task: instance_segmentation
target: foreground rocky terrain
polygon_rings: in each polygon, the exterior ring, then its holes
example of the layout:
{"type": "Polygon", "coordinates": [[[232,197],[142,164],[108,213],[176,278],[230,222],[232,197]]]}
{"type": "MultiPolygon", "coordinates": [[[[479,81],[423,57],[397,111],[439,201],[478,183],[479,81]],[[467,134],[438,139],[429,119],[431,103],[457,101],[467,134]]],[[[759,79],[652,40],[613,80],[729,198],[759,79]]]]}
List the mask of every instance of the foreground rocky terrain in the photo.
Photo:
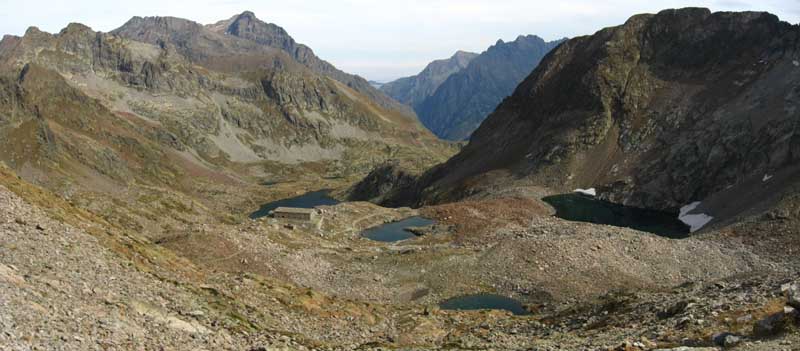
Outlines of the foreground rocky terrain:
{"type": "MultiPolygon", "coordinates": [[[[792,350],[798,347],[800,203],[791,170],[792,133],[782,127],[793,120],[795,72],[791,57],[797,29],[766,14],[722,13],[688,9],[632,17],[625,25],[566,42],[553,52],[480,129],[468,146],[447,162],[423,172],[455,150],[435,139],[391,102],[371,97],[359,79],[333,69],[288,38],[279,27],[256,21],[249,12],[209,26],[173,18],[136,18],[112,34],[98,33],[73,24],[56,36],[30,29],[24,38],[6,37],[0,48],[5,75],[0,88],[0,349],[407,350],[449,349],[490,350],[792,350]],[[597,186],[602,197],[629,204],[671,211],[691,200],[703,200],[697,211],[714,211],[715,221],[684,239],[672,239],[633,229],[562,220],[542,198],[581,187],[597,186]],[[735,170],[747,170],[727,189],[709,185],[727,177],[727,167],[680,169],[681,144],[662,147],[669,139],[735,145],[755,134],[754,152],[724,163],[735,170]],[[352,201],[318,207],[318,222],[249,217],[266,202],[329,188],[335,196],[352,201]],[[503,310],[455,311],[439,307],[447,299],[479,292],[516,298],[526,314],[515,315],[503,310]],[[386,243],[363,238],[364,229],[416,215],[435,220],[435,224],[413,228],[412,239],[386,243]],[[654,92],[648,105],[637,104],[651,73],[661,78],[658,92],[697,94],[673,110],[663,110],[672,101],[654,92]],[[713,123],[692,112],[725,110],[775,119],[774,124],[737,124],[739,114],[716,112],[713,123]],[[603,133],[660,122],[662,117],[685,124],[660,124],[631,145],[627,134],[603,133]],[[739,94],[723,89],[730,68],[750,67],[739,94]],[[774,66],[728,61],[753,52],[775,54],[774,66]],[[618,171],[640,182],[600,187],[614,175],[602,161],[619,163],[618,171]],[[763,168],[745,168],[776,155],[788,156],[763,178],[763,168]],[[546,90],[552,84],[571,93],[571,105],[546,90]],[[525,153],[548,145],[557,149],[553,156],[525,153]],[[715,140],[697,125],[723,129],[715,140]],[[682,55],[688,47],[705,54],[691,58],[682,55]],[[369,168],[394,159],[357,182],[369,168]],[[253,155],[253,160],[234,159],[239,151],[253,155]],[[322,157],[338,146],[344,151],[335,157],[322,157]],[[531,101],[527,93],[555,99],[531,101]],[[654,169],[675,176],[664,181],[654,169]]],[[[697,146],[696,155],[715,155],[697,146]]]]}
{"type": "Polygon", "coordinates": [[[793,254],[771,256],[767,247],[750,245],[730,232],[709,233],[688,240],[671,240],[632,230],[566,222],[549,216],[546,206],[529,199],[488,200],[424,208],[418,211],[440,220],[422,237],[392,244],[378,243],[359,237],[359,229],[412,214],[417,210],[380,208],[368,203],[347,203],[323,208],[323,224],[319,229],[299,227],[289,231],[279,219],[261,219],[238,225],[198,225],[198,229],[161,245],[109,223],[19,179],[4,168],[0,190],[0,290],[1,322],[0,345],[7,348],[121,349],[157,348],[194,349],[374,349],[379,348],[532,349],[652,349],[686,345],[711,347],[727,342],[739,350],[787,350],[800,341],[792,326],[795,313],[787,304],[788,283],[796,282],[797,264],[793,254]],[[516,317],[501,311],[445,311],[435,307],[441,299],[471,292],[495,292],[519,298],[533,314],[516,317]],[[512,204],[516,212],[503,211],[512,204]]]}

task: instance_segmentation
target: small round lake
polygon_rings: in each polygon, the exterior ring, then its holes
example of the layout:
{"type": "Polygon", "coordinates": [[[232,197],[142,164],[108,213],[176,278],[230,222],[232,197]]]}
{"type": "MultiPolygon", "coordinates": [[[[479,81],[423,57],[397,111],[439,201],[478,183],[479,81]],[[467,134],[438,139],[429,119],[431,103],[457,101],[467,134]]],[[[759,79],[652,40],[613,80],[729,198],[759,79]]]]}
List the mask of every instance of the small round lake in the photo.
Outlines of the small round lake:
{"type": "Polygon", "coordinates": [[[384,242],[392,242],[404,240],[416,237],[416,235],[406,230],[406,228],[427,226],[435,223],[435,221],[423,217],[415,216],[394,222],[385,224],[365,230],[361,235],[372,240],[384,242]]]}
{"type": "Polygon", "coordinates": [[[686,238],[690,235],[689,227],[679,220],[677,214],[661,211],[651,210],[625,206],[578,194],[565,194],[546,197],[542,199],[556,209],[556,216],[565,220],[585,222],[631,228],[652,233],[669,238],[686,238]]]}
{"type": "Polygon", "coordinates": [[[526,315],[531,313],[523,307],[521,302],[511,298],[494,294],[475,294],[451,298],[440,303],[440,308],[446,310],[505,310],[517,315],[526,315]]]}
{"type": "Polygon", "coordinates": [[[330,205],[334,205],[339,203],[339,201],[329,196],[329,190],[321,190],[308,193],[295,197],[279,200],[262,205],[260,209],[250,215],[250,218],[255,219],[267,216],[269,212],[279,207],[309,208],[313,208],[317,206],[330,205]]]}

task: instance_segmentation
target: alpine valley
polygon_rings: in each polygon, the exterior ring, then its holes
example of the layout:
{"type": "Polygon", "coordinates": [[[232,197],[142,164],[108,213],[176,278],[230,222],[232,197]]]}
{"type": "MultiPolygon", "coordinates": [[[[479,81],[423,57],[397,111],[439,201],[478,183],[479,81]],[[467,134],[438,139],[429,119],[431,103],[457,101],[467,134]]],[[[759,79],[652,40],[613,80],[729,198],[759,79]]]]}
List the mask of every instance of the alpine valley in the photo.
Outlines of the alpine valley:
{"type": "Polygon", "coordinates": [[[5,35],[0,43],[0,350],[650,350],[791,350],[800,344],[800,134],[800,28],[766,12],[714,12],[698,7],[634,15],[622,24],[589,35],[549,42],[532,35],[498,43],[480,54],[460,51],[448,59],[431,62],[420,74],[383,84],[341,71],[281,29],[247,12],[207,25],[175,17],[135,17],[107,34],[74,22],[56,34],[30,27],[22,36],[5,35]]]}

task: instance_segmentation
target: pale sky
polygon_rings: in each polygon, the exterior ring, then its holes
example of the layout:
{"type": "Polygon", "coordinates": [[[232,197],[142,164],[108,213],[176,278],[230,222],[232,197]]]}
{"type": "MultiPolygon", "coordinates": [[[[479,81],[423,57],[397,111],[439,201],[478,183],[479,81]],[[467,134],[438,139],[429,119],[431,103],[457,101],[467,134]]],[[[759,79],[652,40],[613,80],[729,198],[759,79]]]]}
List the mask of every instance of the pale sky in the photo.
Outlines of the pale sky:
{"type": "Polygon", "coordinates": [[[516,0],[285,0],[204,0],[182,1],[159,0],[116,1],[98,0],[0,0],[0,34],[21,34],[31,25],[49,32],[57,32],[71,22],[79,22],[101,31],[109,31],[121,25],[133,16],[175,16],[189,19],[205,24],[228,18],[245,10],[251,10],[262,20],[282,26],[298,41],[311,47],[317,55],[345,71],[358,74],[372,80],[385,81],[417,73],[430,61],[451,56],[457,50],[480,52],[500,39],[509,41],[522,34],[535,34],[549,40],[593,33],[604,27],[621,24],[633,14],[657,12],[662,9],[692,6],[709,8],[714,11],[768,11],[791,23],[800,23],[800,0],[647,0],[566,0],[562,1],[516,0]]]}

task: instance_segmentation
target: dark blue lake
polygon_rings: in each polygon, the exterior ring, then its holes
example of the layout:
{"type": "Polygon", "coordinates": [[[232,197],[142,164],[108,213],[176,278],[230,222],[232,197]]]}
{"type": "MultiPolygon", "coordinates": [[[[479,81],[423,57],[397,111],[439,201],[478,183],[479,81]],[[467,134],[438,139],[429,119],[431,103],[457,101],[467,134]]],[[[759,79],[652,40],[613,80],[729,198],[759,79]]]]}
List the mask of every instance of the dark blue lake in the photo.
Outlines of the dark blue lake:
{"type": "Polygon", "coordinates": [[[546,197],[542,199],[556,209],[556,216],[565,220],[585,222],[631,228],[652,233],[669,238],[684,238],[690,235],[689,227],[679,220],[677,214],[667,212],[630,207],[609,202],[578,194],[565,194],[546,197]]]}
{"type": "Polygon", "coordinates": [[[494,294],[475,294],[451,298],[440,303],[440,308],[446,310],[505,310],[517,315],[526,315],[531,313],[523,307],[521,302],[511,298],[494,294]]]}
{"type": "Polygon", "coordinates": [[[393,242],[413,238],[417,236],[406,230],[406,228],[427,226],[435,223],[435,221],[423,217],[415,216],[416,217],[411,217],[395,222],[384,224],[376,227],[370,228],[362,232],[362,236],[372,240],[384,242],[393,242]]]}
{"type": "Polygon", "coordinates": [[[279,200],[262,205],[260,209],[250,215],[250,218],[255,219],[267,216],[269,212],[279,207],[309,208],[313,208],[317,206],[330,205],[334,205],[339,203],[339,201],[329,196],[329,190],[321,190],[308,193],[295,197],[279,200]]]}

